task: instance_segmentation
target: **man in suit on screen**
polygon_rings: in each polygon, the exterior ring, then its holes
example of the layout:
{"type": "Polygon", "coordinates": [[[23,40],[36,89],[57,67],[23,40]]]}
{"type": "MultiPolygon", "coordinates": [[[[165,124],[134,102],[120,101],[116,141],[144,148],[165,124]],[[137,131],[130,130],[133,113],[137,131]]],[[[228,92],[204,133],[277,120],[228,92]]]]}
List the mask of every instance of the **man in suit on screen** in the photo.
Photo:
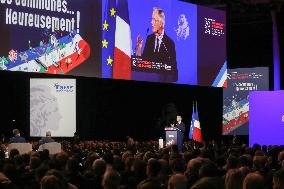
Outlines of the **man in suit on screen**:
{"type": "Polygon", "coordinates": [[[165,70],[163,69],[161,82],[176,82],[178,78],[178,74],[176,58],[176,54],[175,45],[172,39],[168,36],[166,34],[164,30],[165,24],[165,15],[163,10],[154,6],[152,14],[152,22],[151,20],[152,30],[153,34],[147,36],[147,37],[143,53],[142,55],[142,46],[143,40],[139,35],[137,38],[137,55],[142,56],[143,60],[146,60],[164,64],[172,68],[169,70],[165,70]]]}

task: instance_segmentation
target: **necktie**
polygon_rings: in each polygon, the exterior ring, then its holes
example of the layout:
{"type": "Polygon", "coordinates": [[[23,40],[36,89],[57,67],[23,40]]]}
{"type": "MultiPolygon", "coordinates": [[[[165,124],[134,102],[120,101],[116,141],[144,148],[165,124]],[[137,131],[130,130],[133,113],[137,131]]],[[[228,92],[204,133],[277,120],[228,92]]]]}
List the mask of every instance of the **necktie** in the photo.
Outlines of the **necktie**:
{"type": "Polygon", "coordinates": [[[159,41],[158,43],[158,37],[156,37],[155,42],[155,47],[154,52],[158,52],[158,48],[159,44],[158,45],[159,41]]]}

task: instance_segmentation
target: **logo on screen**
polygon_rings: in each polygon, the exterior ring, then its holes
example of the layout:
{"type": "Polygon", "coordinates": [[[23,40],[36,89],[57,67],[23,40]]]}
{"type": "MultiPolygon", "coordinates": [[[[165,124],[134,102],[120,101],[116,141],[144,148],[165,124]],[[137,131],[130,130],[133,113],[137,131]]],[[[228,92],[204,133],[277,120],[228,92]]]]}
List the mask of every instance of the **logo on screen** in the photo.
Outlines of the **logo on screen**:
{"type": "Polygon", "coordinates": [[[56,83],[55,82],[54,86],[56,90],[56,92],[73,92],[74,90],[74,86],[72,85],[63,85],[56,83]]]}
{"type": "Polygon", "coordinates": [[[282,117],[282,122],[284,122],[284,114],[282,117]]]}

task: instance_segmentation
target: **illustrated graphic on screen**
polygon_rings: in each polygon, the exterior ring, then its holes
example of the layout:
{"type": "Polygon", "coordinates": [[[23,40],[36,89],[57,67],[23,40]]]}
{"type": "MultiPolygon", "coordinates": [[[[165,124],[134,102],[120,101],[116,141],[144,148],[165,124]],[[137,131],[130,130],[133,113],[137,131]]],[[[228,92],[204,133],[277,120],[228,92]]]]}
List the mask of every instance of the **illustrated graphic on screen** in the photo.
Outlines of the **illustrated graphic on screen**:
{"type": "Polygon", "coordinates": [[[59,127],[59,123],[62,116],[59,109],[57,98],[53,95],[50,92],[51,89],[49,87],[45,86],[37,85],[39,86],[35,86],[30,89],[30,135],[33,136],[44,136],[46,132],[51,130],[56,131],[59,127]]]}
{"type": "Polygon", "coordinates": [[[269,85],[268,68],[264,68],[258,67],[260,68],[248,68],[228,69],[228,86],[223,92],[223,135],[248,135],[249,129],[248,124],[249,126],[249,91],[267,90],[269,89],[269,85]]]}
{"type": "Polygon", "coordinates": [[[49,0],[34,0],[32,1],[4,1],[0,3],[0,29],[1,33],[0,54],[0,70],[17,71],[42,73],[53,74],[62,74],[75,75],[92,76],[101,77],[100,65],[95,62],[101,62],[101,49],[99,44],[101,40],[101,33],[98,28],[101,26],[101,1],[85,0],[80,1],[72,0],[63,0],[59,1],[49,0]]]}
{"type": "Polygon", "coordinates": [[[9,56],[0,58],[0,61],[2,61],[2,70],[18,71],[33,72],[39,72],[55,74],[65,74],[75,68],[86,60],[87,60],[90,54],[90,48],[87,42],[83,40],[81,36],[74,31],[67,35],[60,38],[57,37],[56,33],[50,34],[46,30],[46,38],[48,38],[48,43],[44,43],[44,39],[39,42],[39,46],[35,47],[29,47],[29,49],[21,52],[17,52],[16,50],[9,50],[9,56]]]}

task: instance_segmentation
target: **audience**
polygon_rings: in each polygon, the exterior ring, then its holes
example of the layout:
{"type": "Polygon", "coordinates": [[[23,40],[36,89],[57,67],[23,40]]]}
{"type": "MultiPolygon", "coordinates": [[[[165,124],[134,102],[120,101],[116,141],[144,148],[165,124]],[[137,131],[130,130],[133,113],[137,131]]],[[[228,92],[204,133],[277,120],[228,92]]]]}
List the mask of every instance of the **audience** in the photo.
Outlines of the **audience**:
{"type": "MultiPolygon", "coordinates": [[[[35,150],[27,154],[20,155],[18,150],[14,149],[10,150],[9,158],[5,158],[5,154],[0,156],[0,188],[7,189],[91,189],[199,189],[284,189],[284,146],[265,146],[255,145],[251,148],[235,140],[233,144],[225,144],[219,145],[216,141],[207,143],[203,146],[192,141],[185,142],[183,146],[184,153],[179,152],[176,145],[159,150],[157,141],[138,142],[128,136],[127,142],[91,141],[61,141],[62,151],[54,155],[50,155],[48,150],[40,151],[35,150]]],[[[33,149],[38,149],[39,145],[45,143],[52,141],[51,133],[47,132],[45,137],[38,142],[32,142],[33,149]]],[[[20,133],[17,129],[14,132],[14,136],[10,141],[19,141],[20,133]]],[[[1,152],[5,153],[7,144],[1,144],[1,152]]]]}

